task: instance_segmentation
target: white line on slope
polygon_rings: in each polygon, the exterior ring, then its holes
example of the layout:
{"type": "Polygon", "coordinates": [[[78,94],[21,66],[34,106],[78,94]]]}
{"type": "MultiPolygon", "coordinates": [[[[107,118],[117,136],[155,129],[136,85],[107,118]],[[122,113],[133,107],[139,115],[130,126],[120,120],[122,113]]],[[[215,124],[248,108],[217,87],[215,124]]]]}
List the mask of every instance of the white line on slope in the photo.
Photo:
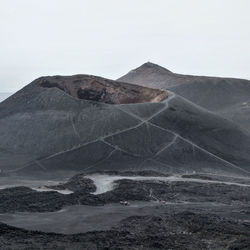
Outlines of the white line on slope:
{"type": "MultiPolygon", "coordinates": [[[[204,152],[205,152],[211,156],[232,166],[233,167],[238,169],[246,173],[250,173],[250,172],[228,161],[221,158],[214,154],[199,146],[195,144],[191,141],[183,137],[171,130],[166,129],[154,124],[148,120],[151,120],[154,116],[151,117],[151,118],[143,120],[138,116],[127,111],[123,111],[130,115],[147,123],[156,127],[169,133],[173,133],[177,138],[177,136],[190,144],[195,147],[198,148],[204,152]]],[[[170,100],[169,101],[175,96],[174,92],[170,100]]],[[[164,110],[165,109],[161,110],[164,111],[164,110]]],[[[160,111],[159,113],[161,113],[160,111]]]]}
{"type": "MultiPolygon", "coordinates": [[[[239,167],[234,164],[223,159],[206,150],[195,144],[189,140],[181,136],[173,131],[163,128],[148,121],[150,120],[168,108],[168,103],[174,96],[175,98],[175,94],[173,93],[169,100],[165,101],[166,106],[146,119],[142,119],[139,117],[127,111],[122,110],[118,108],[116,109],[118,109],[140,120],[141,120],[141,122],[134,126],[126,129],[115,132],[101,138],[103,140],[109,137],[128,131],[136,128],[141,126],[142,124],[147,123],[167,132],[179,137],[182,139],[195,147],[199,148],[200,150],[205,152],[213,157],[230,165],[233,167],[238,169],[246,173],[250,173],[250,172],[239,167]]],[[[72,151],[98,141],[101,141],[99,137],[98,139],[80,145],[64,151],[61,151],[45,158],[46,159],[48,159],[61,154],[72,151]]],[[[116,149],[111,152],[112,154],[116,149]]],[[[106,160],[106,159],[107,158],[103,159],[106,160]]]]}
{"type": "Polygon", "coordinates": [[[46,167],[42,166],[44,165],[42,164],[37,160],[34,160],[35,163],[41,168],[45,171],[47,170],[46,167]]]}
{"type": "Polygon", "coordinates": [[[75,134],[79,139],[81,142],[81,138],[80,135],[77,130],[74,123],[73,118],[74,117],[70,116],[70,119],[73,130],[75,134]]]}
{"type": "Polygon", "coordinates": [[[176,135],[175,133],[173,140],[168,144],[157,152],[153,157],[153,158],[160,154],[160,153],[173,145],[176,141],[178,137],[177,133],[176,135]]]}
{"type": "Polygon", "coordinates": [[[92,165],[88,167],[83,169],[83,170],[87,170],[92,168],[95,167],[103,162],[111,157],[114,152],[118,150],[115,149],[109,153],[105,158],[100,161],[99,161],[92,165]]]}
{"type": "Polygon", "coordinates": [[[178,137],[177,135],[174,135],[173,139],[172,140],[172,141],[162,148],[151,157],[150,158],[146,158],[145,160],[140,163],[139,167],[141,167],[146,161],[151,160],[159,163],[168,167],[171,167],[173,170],[173,167],[167,164],[165,164],[161,162],[154,159],[156,156],[160,154],[160,153],[173,145],[178,137]]]}
{"type": "MultiPolygon", "coordinates": [[[[116,107],[118,109],[128,114],[141,121],[141,122],[134,126],[118,131],[114,133],[108,134],[108,135],[101,138],[103,140],[109,137],[125,132],[136,128],[139,127],[153,118],[168,108],[168,103],[171,99],[175,97],[175,94],[171,92],[168,92],[172,95],[170,97],[163,101],[163,102],[165,105],[165,107],[161,109],[149,117],[148,118],[148,119],[143,120],[139,117],[130,113],[120,109],[116,107]]],[[[82,144],[76,145],[69,149],[57,152],[42,159],[42,160],[46,160],[54,157],[80,148],[96,142],[101,141],[99,137],[98,139],[82,144]]],[[[28,166],[25,166],[14,170],[13,171],[21,170],[27,167],[28,166]]],[[[73,123],[72,124],[74,131],[75,129],[75,127],[73,123]]],[[[77,132],[76,130],[75,132],[77,132]]]]}
{"type": "MultiPolygon", "coordinates": [[[[168,104],[171,100],[172,99],[176,96],[175,95],[174,93],[171,93],[171,96],[162,102],[163,104],[164,102],[165,106],[157,111],[157,112],[152,114],[152,115],[145,119],[143,119],[135,114],[134,114],[130,112],[119,108],[120,107],[115,106],[115,108],[135,118],[140,120],[140,121],[144,123],[150,120],[168,108],[168,104]]],[[[121,106],[126,104],[122,104],[119,106],[121,106]]]]}
{"type": "Polygon", "coordinates": [[[46,157],[46,158],[43,159],[49,159],[55,156],[69,152],[74,150],[88,145],[94,143],[98,141],[100,141],[100,139],[105,139],[112,136],[137,128],[146,123],[153,118],[168,108],[168,103],[171,99],[175,97],[175,93],[171,93],[171,95],[165,102],[164,100],[165,106],[165,107],[161,109],[146,119],[142,119],[139,117],[135,115],[123,110],[116,107],[119,110],[141,121],[137,125],[112,133],[105,136],[89,142],[75,146],[69,149],[61,151],[46,157]]]}
{"type": "Polygon", "coordinates": [[[124,154],[128,154],[136,157],[140,157],[142,156],[138,154],[134,154],[129,152],[125,150],[120,148],[119,146],[115,145],[112,144],[108,142],[103,139],[101,139],[99,140],[106,144],[114,148],[114,149],[118,149],[116,150],[126,153],[124,154]]]}
{"type": "Polygon", "coordinates": [[[195,147],[200,149],[202,151],[219,160],[225,162],[223,163],[227,163],[227,164],[232,166],[233,167],[238,169],[246,173],[250,173],[250,172],[226,160],[225,160],[203,148],[195,144],[191,141],[181,136],[173,131],[163,128],[150,122],[149,122],[151,125],[156,127],[164,131],[169,132],[175,133],[178,137],[187,142],[195,147]]]}

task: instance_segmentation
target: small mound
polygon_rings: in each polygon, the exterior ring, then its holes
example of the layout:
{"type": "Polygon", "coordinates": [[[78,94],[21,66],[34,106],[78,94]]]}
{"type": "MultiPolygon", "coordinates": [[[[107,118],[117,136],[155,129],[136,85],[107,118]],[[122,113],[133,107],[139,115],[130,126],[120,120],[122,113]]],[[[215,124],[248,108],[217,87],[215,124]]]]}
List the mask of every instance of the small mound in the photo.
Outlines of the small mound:
{"type": "Polygon", "coordinates": [[[99,77],[92,76],[86,75],[78,75],[74,76],[64,76],[45,77],[38,79],[37,84],[42,87],[47,88],[58,88],[75,98],[110,104],[124,104],[135,103],[156,102],[160,102],[167,98],[168,94],[166,90],[162,90],[149,88],[126,83],[117,82],[99,77]]]}
{"type": "Polygon", "coordinates": [[[62,183],[57,185],[45,186],[48,188],[56,190],[63,190],[67,189],[75,192],[76,191],[83,190],[88,193],[97,191],[96,190],[96,186],[94,185],[94,181],[88,178],[87,177],[86,179],[84,174],[78,174],[69,179],[66,183],[62,183]]]}

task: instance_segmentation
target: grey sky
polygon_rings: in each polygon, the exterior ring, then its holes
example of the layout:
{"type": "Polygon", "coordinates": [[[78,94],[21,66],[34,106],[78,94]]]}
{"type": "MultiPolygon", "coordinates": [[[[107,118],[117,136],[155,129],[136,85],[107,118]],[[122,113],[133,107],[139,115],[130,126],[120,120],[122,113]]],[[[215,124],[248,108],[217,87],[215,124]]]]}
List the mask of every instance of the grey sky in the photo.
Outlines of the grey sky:
{"type": "Polygon", "coordinates": [[[175,72],[204,75],[231,76],[245,78],[250,78],[250,0],[126,0],[8,0],[0,0],[0,92],[8,92],[17,90],[39,76],[60,74],[64,75],[82,73],[93,74],[115,79],[124,74],[131,69],[147,61],[155,62],[175,72]]]}

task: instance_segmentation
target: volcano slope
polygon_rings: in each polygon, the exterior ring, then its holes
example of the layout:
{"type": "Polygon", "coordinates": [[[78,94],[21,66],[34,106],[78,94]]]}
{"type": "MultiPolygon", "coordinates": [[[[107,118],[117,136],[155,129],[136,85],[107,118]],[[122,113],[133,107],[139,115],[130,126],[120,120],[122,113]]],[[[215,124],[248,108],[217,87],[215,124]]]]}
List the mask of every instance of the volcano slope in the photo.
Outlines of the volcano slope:
{"type": "Polygon", "coordinates": [[[247,249],[249,242],[250,171],[249,134],[237,125],[169,91],[149,88],[87,75],[43,77],[36,80],[0,104],[0,201],[0,238],[0,249],[226,249],[247,249]],[[122,206],[119,201],[129,201],[131,206],[122,206]]]}
{"type": "Polygon", "coordinates": [[[26,187],[17,187],[0,190],[0,221],[8,224],[0,223],[0,249],[104,249],[214,249],[248,249],[250,236],[249,211],[250,199],[249,195],[250,187],[250,178],[234,178],[230,177],[226,180],[223,176],[187,175],[170,180],[171,176],[157,173],[152,171],[128,171],[124,172],[112,171],[99,171],[88,175],[80,174],[72,178],[67,182],[53,187],[58,189],[67,187],[75,191],[70,194],[64,195],[54,191],[44,192],[38,192],[26,187]],[[95,193],[91,192],[103,184],[95,178],[102,175],[106,179],[108,175],[110,181],[117,179],[111,189],[93,194],[95,193]],[[130,206],[121,206],[118,201],[129,200],[130,206]],[[244,183],[235,183],[236,179],[244,183]]]}
{"type": "Polygon", "coordinates": [[[163,89],[168,89],[198,105],[217,113],[222,116],[234,121],[250,132],[250,80],[229,78],[213,77],[199,76],[176,74],[158,65],[148,62],[137,68],[117,80],[149,87],[163,89]]]}
{"type": "Polygon", "coordinates": [[[163,172],[180,173],[186,172],[211,173],[249,175],[250,171],[250,156],[249,152],[250,138],[248,134],[235,124],[208,111],[170,92],[123,83],[86,75],[75,75],[77,76],[64,77],[60,76],[39,78],[0,104],[0,167],[7,174],[29,175],[46,174],[50,175],[55,172],[65,172],[67,176],[69,171],[73,173],[101,170],[142,170],[151,169],[163,172]]]}

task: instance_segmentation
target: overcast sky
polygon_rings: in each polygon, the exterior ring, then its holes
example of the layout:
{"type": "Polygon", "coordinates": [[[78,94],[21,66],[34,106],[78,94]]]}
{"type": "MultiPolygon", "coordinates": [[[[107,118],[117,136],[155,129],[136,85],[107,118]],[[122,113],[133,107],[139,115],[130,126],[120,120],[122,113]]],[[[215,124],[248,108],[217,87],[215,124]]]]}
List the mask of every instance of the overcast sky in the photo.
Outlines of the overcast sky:
{"type": "Polygon", "coordinates": [[[113,79],[117,78],[145,62],[150,61],[161,65],[174,72],[191,74],[229,76],[245,78],[250,78],[250,0],[245,0],[0,0],[0,92],[11,92],[16,91],[36,78],[43,75],[53,75],[57,74],[68,75],[80,73],[94,74],[113,79]]]}

